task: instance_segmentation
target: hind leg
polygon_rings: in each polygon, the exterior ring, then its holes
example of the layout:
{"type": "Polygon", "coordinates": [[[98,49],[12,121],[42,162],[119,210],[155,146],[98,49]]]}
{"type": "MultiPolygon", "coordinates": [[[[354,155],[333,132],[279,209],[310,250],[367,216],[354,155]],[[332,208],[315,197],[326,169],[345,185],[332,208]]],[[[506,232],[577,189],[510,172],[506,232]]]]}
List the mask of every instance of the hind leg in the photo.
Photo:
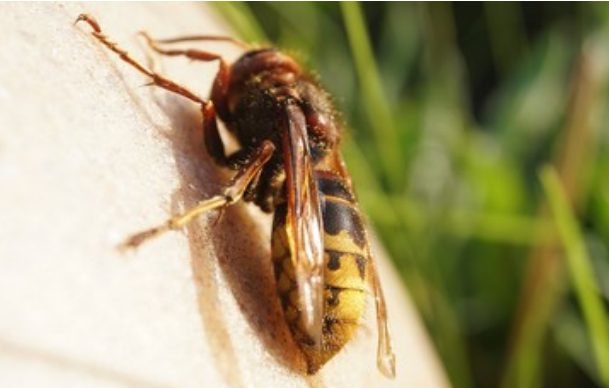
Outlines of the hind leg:
{"type": "Polygon", "coordinates": [[[131,236],[120,245],[120,249],[128,249],[135,248],[144,242],[171,230],[176,230],[183,227],[200,215],[211,210],[218,209],[228,206],[240,201],[250,183],[259,175],[265,165],[271,157],[275,149],[273,143],[269,141],[265,141],[252,153],[249,163],[244,165],[236,174],[221,194],[216,195],[200,202],[194,207],[181,214],[175,215],[159,226],[145,230],[131,236]]]}

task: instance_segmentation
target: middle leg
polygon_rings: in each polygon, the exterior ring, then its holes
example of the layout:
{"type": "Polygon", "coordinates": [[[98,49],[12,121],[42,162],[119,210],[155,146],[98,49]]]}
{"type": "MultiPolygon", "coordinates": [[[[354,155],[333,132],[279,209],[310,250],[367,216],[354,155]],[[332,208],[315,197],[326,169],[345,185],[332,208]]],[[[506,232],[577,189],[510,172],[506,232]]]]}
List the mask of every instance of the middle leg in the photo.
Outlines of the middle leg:
{"type": "Polygon", "coordinates": [[[144,31],[140,32],[150,47],[159,54],[169,56],[182,56],[193,60],[206,62],[219,61],[219,68],[212,89],[212,98],[221,117],[226,119],[229,115],[229,111],[226,102],[230,78],[230,67],[221,55],[212,52],[195,49],[162,49],[158,43],[165,44],[173,43],[181,41],[180,39],[159,41],[152,38],[144,31]]]}

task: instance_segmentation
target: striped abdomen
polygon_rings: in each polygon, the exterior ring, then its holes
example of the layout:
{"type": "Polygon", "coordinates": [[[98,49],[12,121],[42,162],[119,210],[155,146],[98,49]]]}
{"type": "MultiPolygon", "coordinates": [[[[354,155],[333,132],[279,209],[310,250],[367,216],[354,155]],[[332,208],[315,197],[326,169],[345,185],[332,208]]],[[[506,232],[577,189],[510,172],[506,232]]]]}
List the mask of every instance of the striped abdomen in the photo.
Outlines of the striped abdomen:
{"type": "Polygon", "coordinates": [[[277,205],[274,218],[272,241],[272,254],[278,291],[286,319],[294,338],[301,348],[307,361],[309,373],[314,373],[343,347],[351,338],[359,325],[359,320],[364,311],[367,286],[368,264],[366,236],[363,225],[353,194],[340,176],[319,170],[316,174],[320,191],[324,231],[324,258],[325,304],[321,348],[314,347],[313,342],[304,332],[299,314],[299,299],[292,261],[287,242],[285,227],[286,204],[277,205]]]}

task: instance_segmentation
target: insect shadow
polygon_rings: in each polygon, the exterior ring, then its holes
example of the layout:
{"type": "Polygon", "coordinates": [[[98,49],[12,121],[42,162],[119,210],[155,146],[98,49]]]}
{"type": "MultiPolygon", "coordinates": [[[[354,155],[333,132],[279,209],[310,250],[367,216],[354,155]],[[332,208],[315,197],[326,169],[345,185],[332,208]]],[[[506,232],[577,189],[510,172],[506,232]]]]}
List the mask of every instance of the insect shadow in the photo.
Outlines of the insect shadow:
{"type": "MultiPolygon", "coordinates": [[[[235,366],[239,365],[237,352],[231,341],[231,316],[221,313],[226,310],[219,298],[221,290],[215,270],[219,268],[244,317],[271,356],[279,363],[292,370],[305,372],[306,365],[284,319],[276,289],[270,254],[271,217],[258,211],[253,215],[248,206],[240,203],[227,208],[220,214],[215,211],[185,226],[187,233],[193,273],[197,291],[198,306],[208,341],[218,358],[218,366],[225,376],[239,385],[235,378],[235,366]],[[217,257],[217,263],[213,262],[213,256],[217,257]]],[[[206,153],[201,139],[202,119],[200,110],[177,97],[168,95],[163,99],[157,99],[157,104],[170,119],[172,132],[163,134],[170,142],[173,151],[180,180],[180,186],[174,194],[172,201],[173,213],[180,211],[178,204],[182,204],[182,210],[193,207],[197,202],[220,192],[229,178],[206,153]]]]}

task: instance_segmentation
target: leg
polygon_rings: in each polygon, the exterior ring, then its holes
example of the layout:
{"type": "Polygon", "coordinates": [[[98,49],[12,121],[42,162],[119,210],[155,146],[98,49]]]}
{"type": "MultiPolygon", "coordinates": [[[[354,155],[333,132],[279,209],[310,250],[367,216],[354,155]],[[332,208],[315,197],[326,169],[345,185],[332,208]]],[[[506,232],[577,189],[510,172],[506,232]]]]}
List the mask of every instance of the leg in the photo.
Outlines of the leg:
{"type": "MultiPolygon", "coordinates": [[[[208,62],[219,60],[219,69],[214,82],[212,90],[212,98],[215,103],[219,113],[222,118],[227,118],[229,114],[228,108],[226,105],[226,98],[228,91],[230,76],[230,68],[224,59],[218,54],[206,51],[193,49],[177,50],[168,50],[160,48],[158,43],[171,43],[195,39],[196,37],[189,37],[158,41],[153,39],[146,32],[139,32],[146,40],[148,44],[153,50],[162,55],[171,56],[183,56],[193,60],[208,62]]],[[[211,37],[202,37],[206,39],[211,37]]],[[[221,38],[225,40],[230,38],[221,38]]]]}
{"type": "Polygon", "coordinates": [[[229,165],[229,161],[226,155],[223,143],[218,130],[215,109],[213,104],[211,101],[202,106],[203,122],[203,140],[208,154],[221,166],[225,166],[229,165]]]}
{"type": "Polygon", "coordinates": [[[265,212],[272,212],[274,209],[273,193],[279,190],[279,185],[282,183],[280,171],[273,169],[267,169],[262,172],[259,180],[259,184],[254,194],[255,195],[254,202],[265,212]]]}
{"type": "Polygon", "coordinates": [[[119,248],[123,250],[133,248],[135,248],[145,241],[171,230],[180,229],[198,216],[207,211],[231,205],[239,201],[250,183],[261,171],[263,167],[271,157],[275,149],[274,145],[269,141],[265,141],[253,154],[250,163],[244,166],[233,178],[223,193],[202,201],[192,208],[181,214],[174,216],[160,226],[143,231],[132,236],[122,243],[119,248]]]}
{"type": "Polygon", "coordinates": [[[203,106],[206,102],[184,87],[158,74],[151,71],[130,56],[127,52],[122,49],[115,43],[109,40],[108,37],[103,34],[99,25],[91,16],[84,14],[80,14],[75,23],[80,21],[84,21],[90,25],[93,29],[92,35],[109,49],[119,55],[121,59],[132,66],[140,72],[151,78],[151,83],[169,91],[179,94],[203,106]]]}
{"type": "Polygon", "coordinates": [[[204,121],[203,125],[204,133],[204,139],[208,153],[221,165],[227,164],[224,148],[216,123],[216,116],[215,109],[211,101],[203,100],[190,91],[186,88],[154,72],[149,70],[134,59],[125,51],[119,48],[117,44],[110,41],[101,31],[99,24],[91,16],[82,13],[75,22],[83,21],[87,22],[93,29],[92,35],[112,51],[118,54],[120,58],[135,68],[142,73],[152,78],[152,83],[167,90],[181,95],[201,105],[202,112],[204,121]]]}
{"type": "MultiPolygon", "coordinates": [[[[152,49],[160,54],[170,56],[184,56],[190,59],[208,62],[216,60],[220,61],[220,68],[228,68],[225,60],[218,54],[206,51],[191,49],[185,49],[169,50],[160,48],[158,44],[168,43],[172,43],[189,40],[190,37],[165,40],[156,40],[152,38],[145,32],[141,31],[140,33],[152,49]]],[[[221,38],[224,39],[231,39],[229,38],[221,38]]]]}
{"type": "Polygon", "coordinates": [[[192,36],[184,36],[175,38],[167,39],[157,39],[156,42],[163,44],[169,44],[185,42],[196,41],[216,41],[227,42],[232,43],[240,47],[245,49],[249,49],[250,45],[246,43],[231,37],[224,36],[202,35],[194,35],[192,36]]]}

